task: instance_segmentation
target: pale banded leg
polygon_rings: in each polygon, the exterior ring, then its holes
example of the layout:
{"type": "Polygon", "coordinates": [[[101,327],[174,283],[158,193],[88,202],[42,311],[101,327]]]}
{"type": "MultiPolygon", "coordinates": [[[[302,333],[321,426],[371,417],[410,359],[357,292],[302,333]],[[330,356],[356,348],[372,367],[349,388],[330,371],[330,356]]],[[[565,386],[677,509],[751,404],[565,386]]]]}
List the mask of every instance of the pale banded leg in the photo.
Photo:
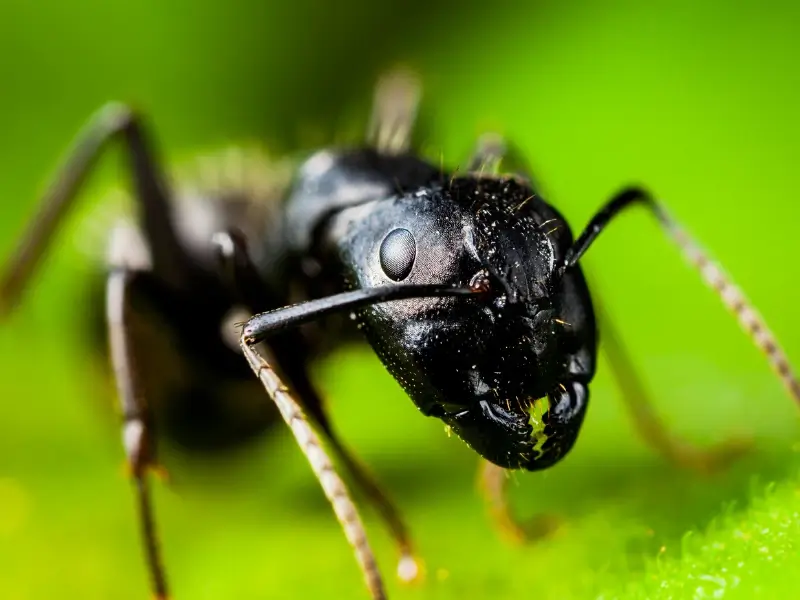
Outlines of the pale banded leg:
{"type": "Polygon", "coordinates": [[[409,70],[397,69],[386,74],[379,80],[375,92],[373,110],[368,130],[367,142],[382,154],[394,155],[403,154],[411,149],[411,140],[421,94],[421,85],[417,76],[409,70]]]}
{"type": "Polygon", "coordinates": [[[362,521],[344,483],[336,472],[332,462],[323,448],[318,437],[310,425],[300,405],[294,398],[267,361],[258,352],[247,337],[243,336],[240,342],[243,352],[256,376],[260,379],[269,395],[275,403],[311,466],[343,529],[348,540],[354,551],[368,588],[374,600],[385,600],[386,596],[380,574],[372,551],[368,542],[362,521]]]}
{"type": "MultiPolygon", "coordinates": [[[[414,554],[412,539],[400,512],[369,470],[351,453],[335,432],[320,397],[311,382],[304,366],[297,368],[305,361],[290,354],[281,364],[283,378],[291,384],[295,394],[307,411],[311,422],[318,426],[318,430],[350,474],[354,482],[378,511],[397,547],[400,555],[397,572],[401,581],[408,583],[421,576],[421,568],[414,554]]],[[[243,303],[250,308],[253,314],[265,311],[273,304],[265,303],[269,294],[248,254],[247,241],[241,232],[230,230],[216,233],[211,240],[217,247],[222,272],[243,303]]],[[[272,347],[276,356],[283,356],[282,352],[290,351],[288,344],[272,347]]]]}
{"type": "Polygon", "coordinates": [[[397,575],[401,582],[409,583],[419,580],[423,574],[423,570],[419,560],[415,556],[412,540],[407,527],[398,510],[367,468],[345,447],[337,435],[329,427],[323,429],[330,445],[341,460],[354,482],[370,500],[387,526],[399,552],[400,556],[397,566],[397,575]]]}

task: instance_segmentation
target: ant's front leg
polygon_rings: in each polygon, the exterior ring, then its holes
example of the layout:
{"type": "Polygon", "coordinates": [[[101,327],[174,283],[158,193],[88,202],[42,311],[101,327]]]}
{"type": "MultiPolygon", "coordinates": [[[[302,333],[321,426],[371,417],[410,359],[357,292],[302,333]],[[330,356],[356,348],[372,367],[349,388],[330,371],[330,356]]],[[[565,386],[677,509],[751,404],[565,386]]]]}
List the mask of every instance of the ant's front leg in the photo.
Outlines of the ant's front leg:
{"type": "MultiPolygon", "coordinates": [[[[545,398],[537,400],[531,408],[531,452],[519,467],[529,471],[543,470],[558,462],[574,445],[581,427],[588,404],[589,390],[583,383],[573,381],[562,384],[545,398]]],[[[557,528],[560,519],[552,515],[540,515],[523,522],[514,513],[510,506],[508,498],[508,487],[510,471],[484,460],[479,477],[479,484],[484,496],[491,519],[505,536],[515,542],[528,542],[547,536],[557,528]]]]}

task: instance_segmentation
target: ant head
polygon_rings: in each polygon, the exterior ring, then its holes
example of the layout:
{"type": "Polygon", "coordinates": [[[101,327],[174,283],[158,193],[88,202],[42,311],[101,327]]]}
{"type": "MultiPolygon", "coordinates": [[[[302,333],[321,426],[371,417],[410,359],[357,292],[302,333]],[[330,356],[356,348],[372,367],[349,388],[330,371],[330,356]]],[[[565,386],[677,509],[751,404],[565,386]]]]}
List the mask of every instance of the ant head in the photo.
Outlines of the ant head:
{"type": "Polygon", "coordinates": [[[484,457],[504,467],[530,467],[541,456],[544,431],[541,399],[554,395],[573,375],[575,355],[588,352],[586,367],[593,370],[593,320],[584,287],[575,299],[573,275],[560,276],[557,268],[572,240],[564,219],[523,183],[513,179],[486,179],[467,176],[436,186],[427,187],[343,211],[332,221],[330,238],[337,246],[351,286],[360,288],[382,286],[395,282],[471,287],[477,294],[470,297],[421,297],[372,305],[356,312],[357,322],[380,358],[423,413],[441,418],[449,427],[484,457]]]}

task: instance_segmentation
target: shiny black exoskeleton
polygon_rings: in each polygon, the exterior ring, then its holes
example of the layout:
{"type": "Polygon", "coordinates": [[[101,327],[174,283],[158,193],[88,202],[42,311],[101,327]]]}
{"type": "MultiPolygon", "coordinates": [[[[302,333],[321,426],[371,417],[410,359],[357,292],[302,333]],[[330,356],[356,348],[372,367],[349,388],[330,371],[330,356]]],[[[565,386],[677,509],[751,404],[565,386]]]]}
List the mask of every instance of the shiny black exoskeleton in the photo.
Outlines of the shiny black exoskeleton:
{"type": "Polygon", "coordinates": [[[358,310],[358,322],[379,357],[424,414],[440,418],[481,455],[502,467],[535,470],[554,464],[573,446],[589,400],[587,385],[594,374],[596,351],[595,324],[591,301],[580,269],[559,270],[574,240],[564,219],[521,178],[443,173],[414,155],[383,156],[369,149],[350,152],[319,152],[303,165],[287,203],[284,229],[288,245],[299,258],[318,261],[323,272],[342,274],[347,288],[372,288],[397,282],[481,288],[476,298],[417,298],[373,305],[358,310]],[[545,397],[550,402],[544,416],[530,413],[536,402],[545,397]]]}
{"type": "MultiPolygon", "coordinates": [[[[578,261],[610,221],[632,204],[647,208],[734,313],[794,397],[800,401],[800,384],[776,339],[736,287],[652,197],[639,187],[622,190],[603,206],[575,240],[564,218],[537,193],[523,169],[501,174],[500,161],[513,157],[497,136],[482,136],[465,172],[448,171],[417,156],[410,142],[419,94],[414,76],[398,71],[379,84],[367,143],[358,148],[318,151],[285,178],[266,165],[222,161],[230,167],[207,178],[215,184],[170,188],[151,149],[141,118],[122,105],[101,109],[85,130],[0,282],[0,310],[13,308],[98,157],[111,140],[123,141],[133,178],[136,219],[112,232],[105,289],[105,329],[122,414],[124,447],[134,479],[146,558],[156,598],[169,596],[148,487],[148,471],[156,465],[155,430],[192,449],[216,450],[237,445],[263,431],[279,411],[307,458],[353,548],[374,600],[387,597],[357,510],[324,447],[329,447],[381,516],[402,555],[397,574],[408,580],[420,573],[408,532],[395,506],[337,436],[307,370],[313,358],[349,338],[351,319],[423,414],[440,419],[487,460],[483,486],[498,524],[521,535],[504,499],[504,469],[542,470],[562,459],[574,444],[586,412],[597,349],[595,313],[578,261]]],[[[612,367],[638,427],[648,441],[675,462],[706,470],[728,461],[743,449],[732,443],[705,453],[672,437],[661,425],[608,322],[603,329],[612,367]]]]}

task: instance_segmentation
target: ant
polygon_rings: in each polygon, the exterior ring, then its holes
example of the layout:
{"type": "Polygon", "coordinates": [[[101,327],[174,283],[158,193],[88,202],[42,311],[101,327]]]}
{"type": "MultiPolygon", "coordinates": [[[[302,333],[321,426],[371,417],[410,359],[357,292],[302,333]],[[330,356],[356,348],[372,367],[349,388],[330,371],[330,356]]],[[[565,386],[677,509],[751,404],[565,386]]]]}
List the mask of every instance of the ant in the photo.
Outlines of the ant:
{"type": "MultiPolygon", "coordinates": [[[[132,177],[139,224],[115,229],[111,236],[105,297],[109,351],[122,411],[124,448],[134,481],[146,559],[156,598],[164,600],[168,592],[148,486],[148,472],[157,467],[155,431],[160,427],[190,445],[232,444],[262,430],[271,419],[266,391],[303,450],[350,543],[373,599],[386,599],[383,583],[354,502],[323,445],[323,439],[379,512],[400,551],[398,575],[408,581],[420,573],[407,528],[388,496],[338,437],[308,373],[308,362],[358,328],[423,415],[439,418],[484,459],[482,480],[492,515],[514,538],[526,535],[505,501],[507,469],[548,469],[566,456],[577,439],[589,403],[589,385],[595,374],[598,340],[595,310],[579,261],[610,222],[633,205],[647,209],[733,313],[798,403],[800,384],[776,339],[739,289],[644,188],[624,188],[599,210],[576,239],[561,214],[539,195],[526,169],[501,175],[500,161],[522,164],[498,135],[480,137],[464,172],[436,167],[413,151],[412,136],[421,90],[413,74],[398,69],[378,81],[366,143],[359,148],[318,150],[290,173],[274,165],[263,167],[259,187],[238,179],[229,185],[172,192],[150,143],[142,117],[124,105],[111,104],[98,111],[81,134],[0,281],[0,299],[6,313],[16,305],[98,158],[113,140],[123,143],[132,177]],[[246,313],[238,339],[230,339],[235,315],[246,313]]],[[[612,366],[637,426],[647,441],[673,461],[705,471],[727,463],[744,451],[746,444],[733,440],[703,451],[672,437],[661,424],[614,332],[604,326],[612,366]]]]}

